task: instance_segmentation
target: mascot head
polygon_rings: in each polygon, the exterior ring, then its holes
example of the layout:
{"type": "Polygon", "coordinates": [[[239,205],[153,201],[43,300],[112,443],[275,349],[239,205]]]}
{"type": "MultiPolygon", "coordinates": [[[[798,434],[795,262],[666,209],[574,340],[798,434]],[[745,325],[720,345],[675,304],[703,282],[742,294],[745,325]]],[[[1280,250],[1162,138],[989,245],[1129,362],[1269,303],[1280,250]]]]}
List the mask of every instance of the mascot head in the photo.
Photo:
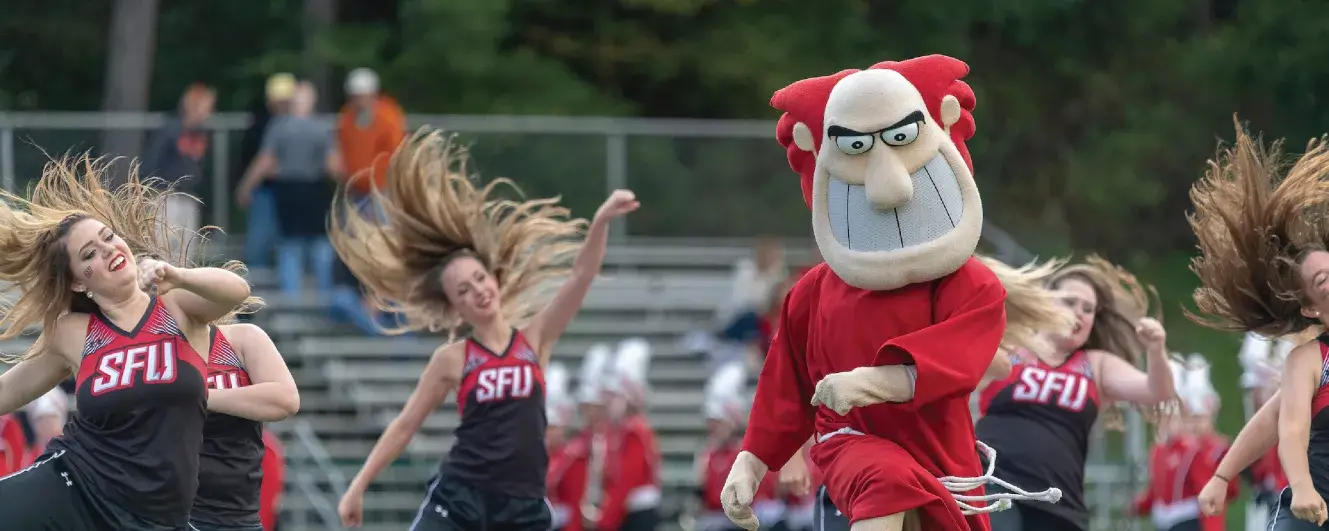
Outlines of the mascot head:
{"type": "Polygon", "coordinates": [[[959,269],[976,250],[982,227],[982,210],[965,141],[974,135],[974,93],[961,79],[968,71],[966,63],[939,54],[898,62],[882,62],[866,70],[846,70],[833,75],[799,81],[775,93],[771,104],[784,112],[777,126],[777,138],[787,150],[790,164],[802,177],[802,192],[812,211],[814,235],[825,262],[844,281],[863,290],[890,290],[943,277],[959,269]]]}

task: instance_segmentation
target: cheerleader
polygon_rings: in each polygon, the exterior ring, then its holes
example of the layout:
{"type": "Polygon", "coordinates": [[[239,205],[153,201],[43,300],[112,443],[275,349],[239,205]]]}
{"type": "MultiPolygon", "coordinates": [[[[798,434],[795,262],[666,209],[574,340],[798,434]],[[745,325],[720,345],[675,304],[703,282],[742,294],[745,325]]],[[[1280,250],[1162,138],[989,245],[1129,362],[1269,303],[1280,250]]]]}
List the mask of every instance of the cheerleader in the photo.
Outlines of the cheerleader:
{"type": "MultiPolygon", "coordinates": [[[[1214,432],[1213,423],[1219,407],[1219,398],[1210,381],[1208,363],[1199,355],[1193,355],[1186,363],[1172,361],[1172,371],[1178,395],[1177,407],[1160,428],[1164,438],[1152,451],[1150,461],[1150,482],[1147,490],[1138,497],[1134,507],[1135,514],[1151,517],[1156,529],[1160,531],[1222,531],[1225,526],[1223,513],[1206,516],[1201,514],[1198,498],[1199,491],[1212,474],[1228,447],[1228,441],[1214,432]]],[[[1230,498],[1236,495],[1236,484],[1230,484],[1226,495],[1230,498]]]]}
{"type": "MultiPolygon", "coordinates": [[[[1195,211],[1189,219],[1202,253],[1190,266],[1202,283],[1193,295],[1199,312],[1191,317],[1204,325],[1223,330],[1255,332],[1268,337],[1284,337],[1326,325],[1329,319],[1329,219],[1322,215],[1329,206],[1329,148],[1322,142],[1311,141],[1305,154],[1290,165],[1283,160],[1277,143],[1268,149],[1236,123],[1236,143],[1209,163],[1209,170],[1190,192],[1195,211]]],[[[1329,415],[1325,415],[1329,389],[1323,376],[1329,353],[1329,337],[1324,336],[1299,344],[1289,353],[1280,386],[1277,421],[1278,456],[1291,486],[1280,494],[1269,531],[1291,531],[1321,529],[1329,515],[1324,499],[1329,492],[1329,415]]],[[[1231,484],[1231,477],[1214,477],[1231,484]]]]}

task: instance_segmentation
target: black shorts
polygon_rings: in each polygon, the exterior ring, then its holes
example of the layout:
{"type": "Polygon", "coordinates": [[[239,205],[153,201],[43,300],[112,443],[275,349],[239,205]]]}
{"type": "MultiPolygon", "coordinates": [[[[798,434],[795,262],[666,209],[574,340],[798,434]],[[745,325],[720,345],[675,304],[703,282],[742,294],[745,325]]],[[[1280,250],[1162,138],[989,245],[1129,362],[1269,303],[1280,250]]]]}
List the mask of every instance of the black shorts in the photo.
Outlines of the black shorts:
{"type": "Polygon", "coordinates": [[[440,476],[431,483],[425,500],[411,524],[408,531],[548,531],[552,525],[552,513],[546,500],[542,498],[515,497],[481,490],[461,481],[445,476],[440,476]]]}
{"type": "Polygon", "coordinates": [[[45,456],[30,467],[0,479],[0,524],[6,529],[41,531],[78,531],[106,529],[105,525],[92,515],[83,493],[75,483],[73,474],[66,469],[60,459],[65,451],[57,451],[49,456],[45,456]]]}
{"type": "Polygon", "coordinates": [[[818,531],[848,531],[850,527],[849,518],[836,508],[827,494],[827,489],[823,486],[817,490],[817,500],[814,506],[814,528],[818,531]]]}
{"type": "Polygon", "coordinates": [[[1290,488],[1284,488],[1278,498],[1278,503],[1275,507],[1269,527],[1269,531],[1315,531],[1323,528],[1314,523],[1299,519],[1293,515],[1290,507],[1292,495],[1290,488]]]}

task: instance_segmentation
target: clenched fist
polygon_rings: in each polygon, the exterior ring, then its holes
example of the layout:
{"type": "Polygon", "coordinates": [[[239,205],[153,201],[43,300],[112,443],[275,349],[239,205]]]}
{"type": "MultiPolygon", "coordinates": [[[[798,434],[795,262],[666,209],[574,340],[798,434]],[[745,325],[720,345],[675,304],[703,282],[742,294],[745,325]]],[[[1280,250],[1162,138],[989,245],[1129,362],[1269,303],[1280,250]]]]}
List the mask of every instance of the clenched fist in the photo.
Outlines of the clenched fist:
{"type": "Polygon", "coordinates": [[[768,467],[752,454],[743,450],[738,455],[722,489],[721,496],[721,503],[727,517],[737,526],[749,531],[757,531],[760,522],[753,512],[752,505],[758,485],[768,471],[768,467]]]}

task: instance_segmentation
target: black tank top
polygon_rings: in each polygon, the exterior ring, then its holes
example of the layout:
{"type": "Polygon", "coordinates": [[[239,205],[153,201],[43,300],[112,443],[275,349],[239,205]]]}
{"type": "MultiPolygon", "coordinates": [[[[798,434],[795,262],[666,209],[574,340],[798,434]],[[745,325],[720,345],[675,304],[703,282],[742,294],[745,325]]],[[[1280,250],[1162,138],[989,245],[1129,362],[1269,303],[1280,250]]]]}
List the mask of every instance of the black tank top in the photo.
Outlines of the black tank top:
{"type": "Polygon", "coordinates": [[[1329,499],[1329,334],[1324,334],[1317,337],[1321,358],[1321,367],[1318,387],[1313,395],[1310,434],[1307,455],[1310,475],[1314,486],[1323,498],[1329,499]]]}
{"type": "Polygon", "coordinates": [[[153,297],[144,316],[132,331],[124,331],[100,314],[91,315],[76,384],[77,411],[66,426],[63,435],[51,441],[48,452],[65,451],[64,458],[92,507],[110,529],[175,530],[185,528],[198,484],[199,452],[206,413],[205,363],[183,336],[182,331],[165,306],[153,297]]]}
{"type": "Polygon", "coordinates": [[[441,469],[443,474],[470,482],[480,489],[516,497],[544,498],[548,456],[545,444],[546,415],[543,376],[537,355],[519,331],[514,331],[510,344],[502,353],[495,353],[472,339],[466,340],[464,369],[457,395],[461,422],[455,433],[456,441],[441,469]]]}
{"type": "Polygon", "coordinates": [[[1086,351],[1077,351],[1059,366],[1051,366],[1033,357],[1012,356],[1013,370],[1006,379],[990,383],[980,395],[980,410],[983,415],[976,425],[977,437],[997,451],[995,473],[998,477],[1026,490],[1038,491],[1051,487],[1062,489],[1063,497],[1055,504],[1033,501],[1019,501],[1056,515],[1087,529],[1088,513],[1084,498],[1084,476],[1090,435],[1099,413],[1097,389],[1089,356],[1086,351]]]}
{"type": "MultiPolygon", "coordinates": [[[[191,521],[221,526],[259,526],[260,522],[258,514],[262,471],[261,465],[265,452],[262,436],[262,423],[219,413],[209,413],[204,426],[204,437],[199,455],[199,484],[191,515],[191,521]]],[[[231,389],[251,385],[251,380],[242,362],[223,333],[217,327],[211,327],[207,385],[209,389],[231,389]]]]}

